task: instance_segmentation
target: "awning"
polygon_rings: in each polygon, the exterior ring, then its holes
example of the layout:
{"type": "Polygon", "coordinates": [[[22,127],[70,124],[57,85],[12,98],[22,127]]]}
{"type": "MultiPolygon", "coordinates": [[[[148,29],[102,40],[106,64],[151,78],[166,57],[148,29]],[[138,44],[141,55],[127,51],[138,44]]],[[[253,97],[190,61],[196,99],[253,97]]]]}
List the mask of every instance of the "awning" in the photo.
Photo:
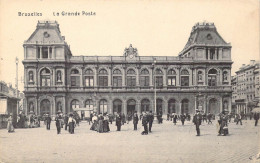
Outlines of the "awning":
{"type": "Polygon", "coordinates": [[[93,109],[85,108],[74,108],[73,111],[93,111],[93,109]]]}
{"type": "Polygon", "coordinates": [[[7,99],[0,99],[0,114],[7,114],[7,99]]]}

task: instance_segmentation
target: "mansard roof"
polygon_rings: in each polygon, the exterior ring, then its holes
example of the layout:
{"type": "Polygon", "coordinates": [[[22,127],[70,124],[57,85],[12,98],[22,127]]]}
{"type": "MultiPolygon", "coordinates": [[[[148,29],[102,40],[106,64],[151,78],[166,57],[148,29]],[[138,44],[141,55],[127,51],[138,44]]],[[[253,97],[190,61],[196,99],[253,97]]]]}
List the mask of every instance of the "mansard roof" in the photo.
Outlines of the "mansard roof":
{"type": "Polygon", "coordinates": [[[38,44],[43,44],[50,43],[48,44],[60,43],[64,44],[65,42],[65,38],[61,36],[60,30],[59,28],[59,24],[55,21],[38,21],[36,29],[33,33],[29,38],[29,39],[24,42],[26,45],[26,43],[31,44],[37,43],[38,44]]]}
{"type": "Polygon", "coordinates": [[[230,46],[230,44],[225,41],[219,34],[214,24],[215,23],[202,22],[204,23],[198,23],[194,25],[190,34],[190,36],[183,50],[181,51],[184,51],[193,45],[199,45],[218,46],[230,46]]]}

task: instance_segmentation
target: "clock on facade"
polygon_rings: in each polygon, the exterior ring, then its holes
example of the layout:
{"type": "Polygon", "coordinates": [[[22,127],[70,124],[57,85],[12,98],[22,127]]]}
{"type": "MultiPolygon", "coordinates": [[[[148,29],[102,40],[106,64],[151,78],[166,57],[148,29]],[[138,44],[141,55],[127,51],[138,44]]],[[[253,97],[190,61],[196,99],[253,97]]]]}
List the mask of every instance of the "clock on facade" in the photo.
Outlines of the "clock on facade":
{"type": "Polygon", "coordinates": [[[131,55],[128,56],[132,59],[134,56],[132,53],[131,55]]]}

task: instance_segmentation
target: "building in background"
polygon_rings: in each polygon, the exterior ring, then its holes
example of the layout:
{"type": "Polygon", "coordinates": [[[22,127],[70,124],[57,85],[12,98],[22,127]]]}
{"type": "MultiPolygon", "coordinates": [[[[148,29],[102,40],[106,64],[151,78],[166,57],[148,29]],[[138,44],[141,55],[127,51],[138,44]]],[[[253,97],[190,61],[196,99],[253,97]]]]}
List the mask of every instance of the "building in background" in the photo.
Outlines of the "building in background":
{"type": "Polygon", "coordinates": [[[236,71],[236,75],[232,77],[232,88],[233,92],[232,96],[233,98],[233,102],[235,102],[236,113],[241,113],[241,112],[245,114],[250,113],[252,109],[256,106],[259,101],[259,61],[251,60],[249,64],[248,65],[244,64],[242,65],[238,71],[236,71]]]}
{"type": "Polygon", "coordinates": [[[10,85],[8,86],[5,82],[1,81],[0,82],[0,128],[6,128],[7,124],[6,118],[7,119],[11,114],[13,117],[13,122],[14,126],[16,125],[17,121],[18,106],[21,99],[19,95],[17,97],[17,91],[19,94],[19,91],[18,91],[10,85]]]}
{"type": "Polygon", "coordinates": [[[143,56],[131,45],[123,50],[121,56],[73,56],[69,46],[65,41],[65,37],[61,35],[59,25],[56,21],[39,21],[36,29],[30,37],[24,43],[24,77],[25,81],[24,86],[26,114],[30,112],[40,115],[47,113],[54,115],[60,111],[65,113],[77,110],[93,110],[99,113],[107,112],[112,114],[119,112],[126,114],[134,112],[151,111],[164,114],[176,112],[178,114],[185,113],[194,114],[197,107],[206,112],[217,114],[225,109],[231,111],[232,90],[231,83],[231,47],[230,43],[226,43],[219,34],[214,24],[205,22],[196,24],[192,29],[190,36],[183,50],[176,56],[143,56]]]}

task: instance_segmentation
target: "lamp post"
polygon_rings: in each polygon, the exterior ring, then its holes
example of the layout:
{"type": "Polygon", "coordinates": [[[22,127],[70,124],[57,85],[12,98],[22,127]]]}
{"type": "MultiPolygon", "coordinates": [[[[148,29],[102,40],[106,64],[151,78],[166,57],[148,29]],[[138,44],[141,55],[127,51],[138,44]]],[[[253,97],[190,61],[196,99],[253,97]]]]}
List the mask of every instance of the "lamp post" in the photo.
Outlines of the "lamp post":
{"type": "Polygon", "coordinates": [[[156,78],[155,74],[157,74],[155,72],[156,58],[154,58],[153,66],[154,70],[153,72],[154,78],[154,119],[153,123],[158,123],[157,113],[156,104],[157,106],[156,99],[156,87],[157,81],[156,83],[156,78]]]}
{"type": "Polygon", "coordinates": [[[19,97],[18,84],[18,65],[19,61],[17,57],[15,58],[16,68],[16,92],[17,102],[17,106],[16,111],[17,109],[17,116],[19,113],[19,103],[18,99],[19,97]]]}

